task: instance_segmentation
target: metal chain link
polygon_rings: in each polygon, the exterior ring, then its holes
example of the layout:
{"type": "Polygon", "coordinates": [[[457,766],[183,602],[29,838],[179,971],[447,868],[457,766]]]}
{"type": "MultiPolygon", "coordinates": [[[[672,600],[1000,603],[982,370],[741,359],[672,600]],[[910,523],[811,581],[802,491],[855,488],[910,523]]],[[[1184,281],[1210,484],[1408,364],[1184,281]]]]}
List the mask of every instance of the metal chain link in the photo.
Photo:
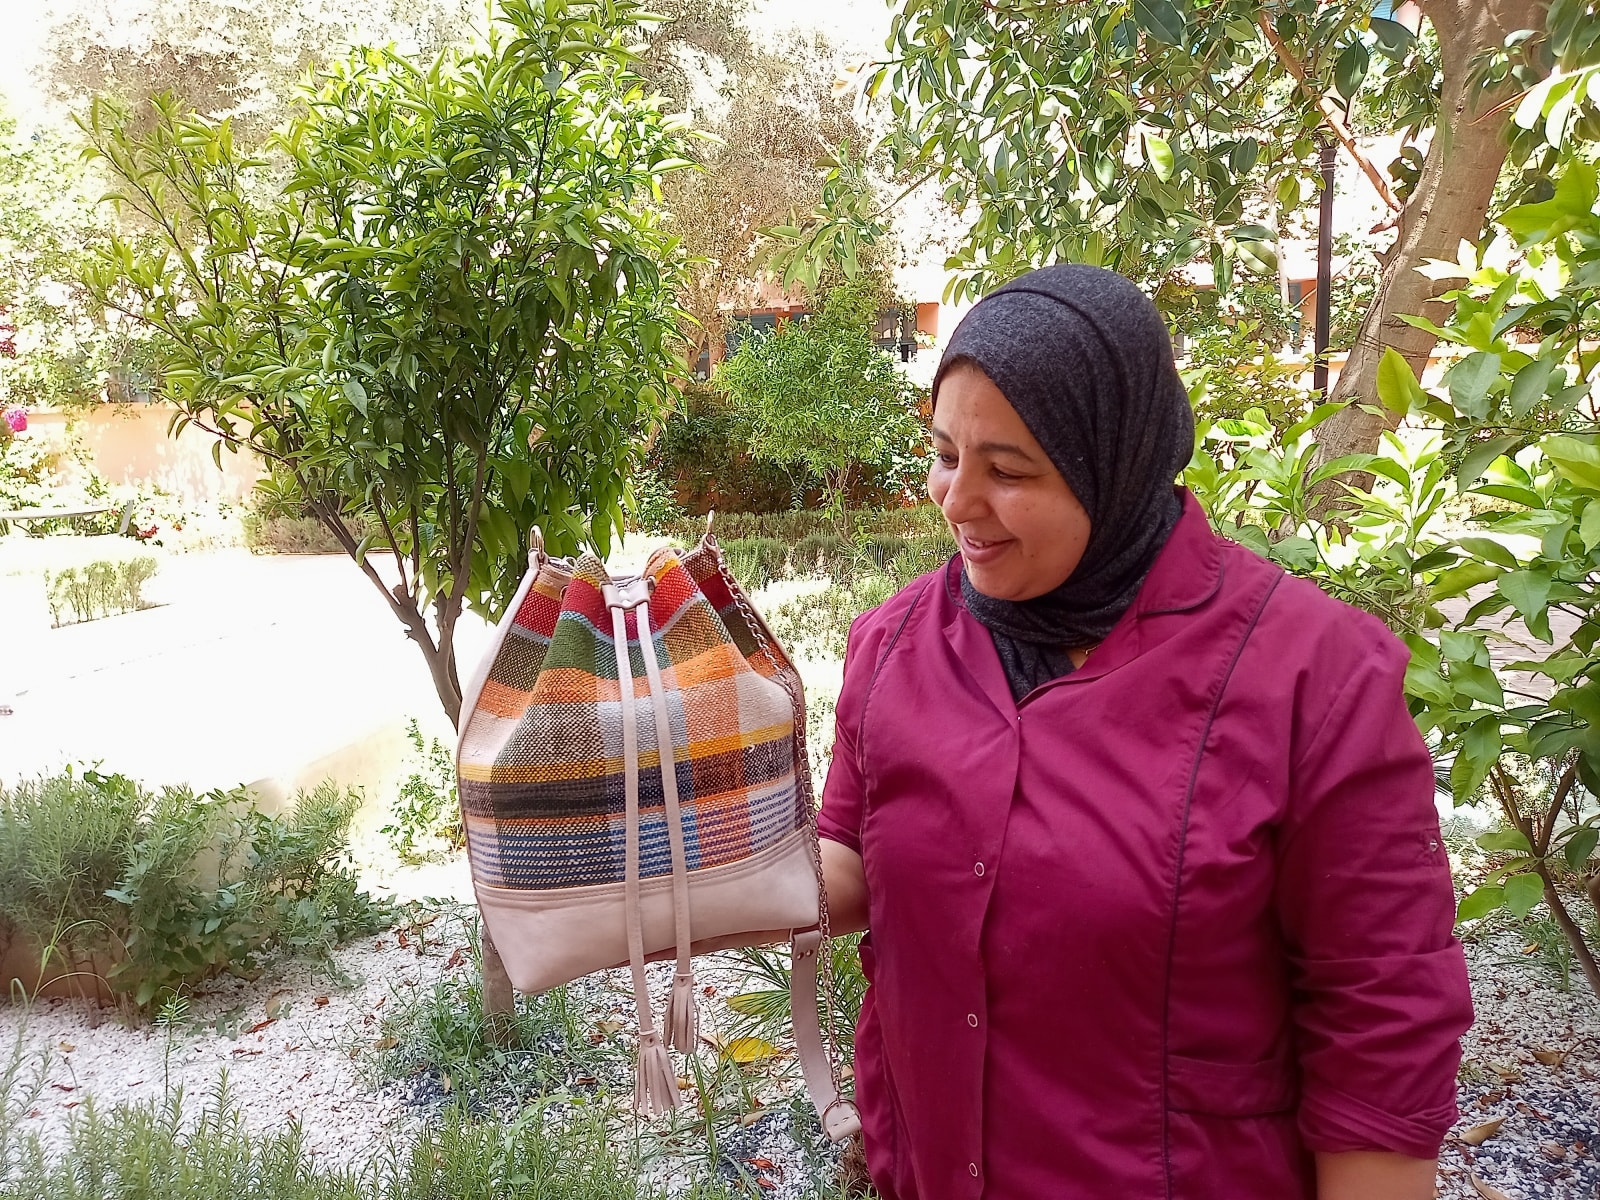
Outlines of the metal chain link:
{"type": "Polygon", "coordinates": [[[727,585],[736,605],[789,697],[795,718],[797,788],[806,814],[806,827],[818,888],[821,943],[818,949],[820,986],[827,1022],[823,1037],[835,1098],[842,1097],[842,1071],[835,1043],[836,1018],[834,1007],[833,969],[827,888],[822,866],[813,787],[807,745],[808,734],[803,689],[797,692],[794,684],[799,682],[798,670],[785,657],[781,659],[767,633],[765,623],[732,576],[717,540],[708,528],[701,544],[711,550],[719,574],[727,585]]]}

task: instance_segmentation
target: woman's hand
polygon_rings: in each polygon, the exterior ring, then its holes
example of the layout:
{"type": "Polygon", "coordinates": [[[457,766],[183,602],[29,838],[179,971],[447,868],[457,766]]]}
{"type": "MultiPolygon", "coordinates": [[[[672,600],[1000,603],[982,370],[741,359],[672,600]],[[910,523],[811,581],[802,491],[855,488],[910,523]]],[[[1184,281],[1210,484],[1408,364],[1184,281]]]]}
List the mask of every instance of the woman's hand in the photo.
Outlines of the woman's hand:
{"type": "MultiPolygon", "coordinates": [[[[867,894],[861,857],[854,850],[827,839],[820,839],[823,874],[828,900],[830,935],[835,936],[862,931],[867,927],[867,894]]],[[[717,938],[697,940],[692,944],[691,953],[697,955],[731,948],[782,943],[791,940],[792,930],[783,929],[731,934],[717,938]]],[[[646,961],[659,961],[675,957],[675,951],[669,948],[649,955],[646,961]]]]}
{"type": "Polygon", "coordinates": [[[1317,1200],[1429,1200],[1436,1195],[1437,1161],[1414,1158],[1396,1153],[1355,1151],[1336,1153],[1316,1154],[1317,1200]]]}

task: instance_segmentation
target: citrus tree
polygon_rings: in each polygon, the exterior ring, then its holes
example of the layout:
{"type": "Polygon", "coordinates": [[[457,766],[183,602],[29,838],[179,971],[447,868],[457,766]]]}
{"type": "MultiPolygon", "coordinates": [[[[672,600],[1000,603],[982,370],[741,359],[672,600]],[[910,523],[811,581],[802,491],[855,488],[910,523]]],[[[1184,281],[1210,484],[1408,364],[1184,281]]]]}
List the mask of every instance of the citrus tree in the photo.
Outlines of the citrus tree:
{"type": "Polygon", "coordinates": [[[525,563],[526,532],[537,524],[558,554],[590,543],[603,551],[622,524],[624,495],[643,430],[665,410],[677,370],[679,251],[653,215],[663,175],[684,165],[681,122],[665,117],[628,69],[642,9],[630,0],[503,0],[486,42],[418,65],[391,51],[363,51],[314,78],[295,117],[260,158],[240,152],[228,124],[186,114],[168,97],[145,133],[130,127],[127,108],[98,101],[82,126],[115,184],[115,201],[156,232],[151,238],[115,237],[87,275],[99,302],[160,333],[171,348],[160,370],[161,392],[178,407],[175,426],[196,425],[217,435],[216,453],[249,449],[266,459],[278,490],[301,501],[356,562],[424,655],[443,708],[457,720],[462,696],[453,636],[465,609],[495,618],[509,601],[525,563]]]}

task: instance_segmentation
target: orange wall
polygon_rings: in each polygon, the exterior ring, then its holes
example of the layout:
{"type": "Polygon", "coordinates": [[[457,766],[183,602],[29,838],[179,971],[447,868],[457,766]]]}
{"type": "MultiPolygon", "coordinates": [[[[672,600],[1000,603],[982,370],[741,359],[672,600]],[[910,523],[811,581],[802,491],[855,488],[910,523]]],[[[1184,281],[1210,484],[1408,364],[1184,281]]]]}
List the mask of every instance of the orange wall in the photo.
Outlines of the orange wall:
{"type": "MultiPolygon", "coordinates": [[[[30,412],[30,430],[65,448],[70,437],[80,438],[97,472],[113,485],[153,485],[191,504],[244,499],[263,472],[258,459],[247,453],[231,454],[224,450],[220,472],[212,457],[213,436],[191,427],[175,438],[166,432],[175,409],[160,403],[123,404],[106,403],[70,420],[66,414],[55,412],[30,412]]],[[[70,470],[70,460],[62,465],[70,470]]]]}

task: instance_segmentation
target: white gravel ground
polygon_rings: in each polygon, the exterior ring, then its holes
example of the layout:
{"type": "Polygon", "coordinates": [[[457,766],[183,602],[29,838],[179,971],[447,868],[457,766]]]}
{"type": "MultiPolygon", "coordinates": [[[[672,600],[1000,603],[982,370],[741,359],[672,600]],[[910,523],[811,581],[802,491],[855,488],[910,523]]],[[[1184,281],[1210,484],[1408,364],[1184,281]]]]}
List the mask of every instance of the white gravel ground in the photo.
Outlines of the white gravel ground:
{"type": "Polygon", "coordinates": [[[1600,1005],[1575,970],[1570,992],[1559,991],[1523,953],[1525,948],[1513,935],[1502,935],[1468,949],[1477,1021],[1465,1040],[1459,1099],[1462,1116],[1441,1158],[1440,1197],[1482,1200],[1597,1200],[1600,1196],[1600,1005]]]}
{"type": "Polygon", "coordinates": [[[373,1088],[363,1060],[380,1037],[385,1006],[395,1002],[396,989],[428,985],[446,970],[471,970],[459,923],[451,940],[418,953],[419,938],[400,947],[396,931],[354,943],[338,951],[338,967],[354,985],[346,987],[298,962],[252,982],[220,979],[193,998],[187,1016],[168,1025],[126,1025],[115,1014],[77,1000],[40,1000],[31,1006],[0,1006],[0,1065],[20,1047],[24,1062],[19,1085],[43,1084],[18,1124],[21,1134],[38,1134],[52,1150],[63,1147],[75,1109],[91,1097],[98,1108],[158,1101],[181,1088],[185,1112],[196,1112],[214,1097],[222,1080],[250,1129],[263,1132],[298,1122],[306,1136],[306,1146],[319,1163],[344,1167],[362,1162],[391,1135],[403,1136],[415,1129],[424,1114],[407,1104],[402,1086],[373,1088]]]}
{"type": "MultiPolygon", "coordinates": [[[[298,1122],[316,1162],[330,1166],[355,1165],[405,1139],[438,1113],[445,1094],[424,1079],[382,1085],[374,1068],[387,1012],[447,974],[472,970],[463,924],[447,914],[419,936],[392,931],[345,947],[336,960],[350,987],[296,964],[252,982],[222,980],[194,999],[187,1017],[171,1026],[126,1026],[102,1010],[63,1000],[0,1009],[0,1065],[20,1048],[24,1077],[42,1085],[18,1127],[62,1148],[75,1110],[91,1097],[102,1110],[118,1104],[149,1102],[181,1087],[187,1112],[199,1111],[224,1079],[249,1128],[263,1131],[298,1122]]],[[[1558,991],[1534,965],[1507,965],[1521,950],[1502,939],[1472,949],[1478,1022],[1466,1041],[1461,1090],[1462,1117],[1441,1161],[1440,1195],[1448,1200],[1593,1200],[1600,1195],[1600,1007],[1576,979],[1571,992],[1558,991]],[[1475,1146],[1460,1136],[1503,1116],[1504,1122],[1475,1146]]],[[[831,1172],[835,1157],[804,1124],[804,1101],[773,1104],[764,1116],[722,1138],[714,1167],[722,1176],[764,1178],[763,1196],[796,1200],[831,1172]]],[[[623,972],[574,985],[598,1018],[624,1009],[623,972]]],[[[667,1155],[650,1162],[644,1178],[672,1193],[681,1189],[686,1159],[667,1155]]],[[[701,982],[721,996],[741,984],[728,966],[698,959],[701,982]]],[[[652,966],[652,991],[667,982],[670,964],[652,966]]]]}

